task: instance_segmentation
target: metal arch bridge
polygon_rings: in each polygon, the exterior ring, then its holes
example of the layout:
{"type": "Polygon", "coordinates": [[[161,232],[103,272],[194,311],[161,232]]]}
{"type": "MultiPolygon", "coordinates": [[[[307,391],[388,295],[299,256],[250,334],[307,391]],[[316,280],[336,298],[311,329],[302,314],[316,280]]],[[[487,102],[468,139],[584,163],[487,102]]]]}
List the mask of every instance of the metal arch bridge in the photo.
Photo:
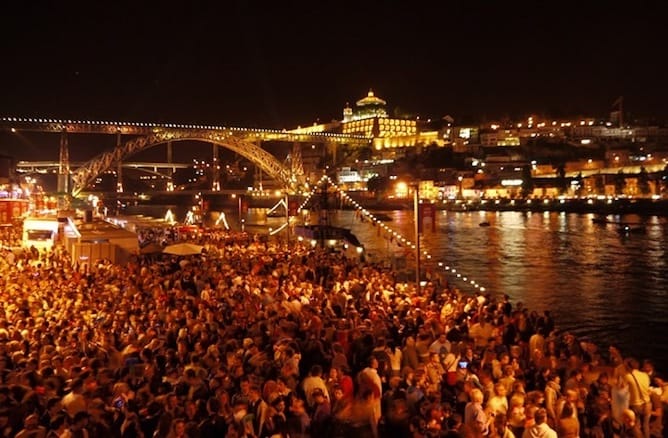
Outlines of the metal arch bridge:
{"type": "MultiPolygon", "coordinates": [[[[139,136],[118,145],[111,151],[105,152],[86,163],[71,173],[73,184],[71,193],[75,196],[82,192],[97,176],[107,170],[115,163],[120,163],[131,155],[160,144],[185,140],[205,141],[231,150],[255,163],[265,172],[285,187],[293,189],[300,184],[302,175],[296,175],[288,169],[272,155],[261,148],[258,144],[263,141],[309,142],[313,141],[362,145],[368,145],[371,139],[365,136],[345,135],[324,132],[310,133],[300,133],[284,130],[196,125],[119,122],[70,120],[35,118],[4,117],[0,119],[0,129],[58,133],[82,133],[105,134],[128,135],[139,136]]],[[[69,173],[69,163],[66,163],[67,173],[69,173]]]]}
{"type": "MultiPolygon", "coordinates": [[[[138,169],[153,169],[155,173],[159,169],[183,169],[192,167],[192,164],[186,163],[145,162],[124,162],[122,165],[123,168],[138,169]]],[[[18,161],[16,165],[18,172],[24,172],[43,173],[48,169],[55,169],[59,168],[60,164],[58,161],[18,161]]],[[[70,162],[70,166],[73,168],[77,168],[83,166],[85,162],[70,162]]]]}

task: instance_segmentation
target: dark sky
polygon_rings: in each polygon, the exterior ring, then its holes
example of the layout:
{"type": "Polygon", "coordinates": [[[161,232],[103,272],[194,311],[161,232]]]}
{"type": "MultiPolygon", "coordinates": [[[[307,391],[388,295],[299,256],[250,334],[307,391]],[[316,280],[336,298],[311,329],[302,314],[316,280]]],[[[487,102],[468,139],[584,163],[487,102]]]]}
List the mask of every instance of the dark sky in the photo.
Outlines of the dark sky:
{"type": "Polygon", "coordinates": [[[232,0],[209,2],[177,2],[179,7],[168,6],[174,2],[55,2],[4,1],[0,7],[0,115],[172,122],[191,122],[283,128],[340,118],[343,105],[360,98],[371,88],[388,101],[389,109],[435,118],[449,114],[458,119],[535,115],[604,115],[618,96],[625,96],[625,110],[634,116],[668,118],[668,88],[665,83],[667,30],[665,8],[637,2],[624,2],[618,7],[609,2],[535,2],[471,1],[453,2],[383,1],[275,1],[263,2],[232,0]]]}

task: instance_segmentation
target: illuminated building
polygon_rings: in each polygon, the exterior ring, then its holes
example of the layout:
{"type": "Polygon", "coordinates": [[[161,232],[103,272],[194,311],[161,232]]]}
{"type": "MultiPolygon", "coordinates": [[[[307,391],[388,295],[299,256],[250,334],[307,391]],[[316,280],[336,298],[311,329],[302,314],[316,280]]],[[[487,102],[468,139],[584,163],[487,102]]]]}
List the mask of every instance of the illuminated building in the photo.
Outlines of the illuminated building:
{"type": "Polygon", "coordinates": [[[480,141],[482,146],[521,146],[520,137],[518,129],[504,129],[496,130],[497,129],[486,132],[482,132],[480,135],[480,141]]]}
{"type": "MultiPolygon", "coordinates": [[[[374,145],[377,145],[377,139],[395,138],[402,137],[414,137],[417,133],[417,123],[415,120],[399,119],[388,117],[386,109],[386,101],[374,95],[373,91],[369,90],[367,96],[357,101],[355,109],[352,108],[347,104],[343,111],[343,120],[341,126],[342,133],[346,134],[363,135],[367,137],[374,138],[374,145]]],[[[411,138],[404,138],[401,140],[387,143],[381,142],[382,147],[414,146],[414,139],[411,144],[411,138]]]]}
{"type": "Polygon", "coordinates": [[[415,119],[397,118],[389,117],[386,107],[387,102],[374,94],[373,90],[369,90],[368,95],[356,101],[354,108],[347,104],[343,110],[343,120],[322,124],[316,123],[311,126],[299,127],[288,132],[301,134],[321,132],[335,132],[347,135],[357,135],[369,138],[374,148],[379,151],[389,149],[413,147],[431,144],[443,145],[445,143],[437,130],[421,132],[419,128],[419,122],[415,119]]]}
{"type": "Polygon", "coordinates": [[[344,118],[343,119],[343,123],[347,122],[378,117],[381,118],[387,118],[388,116],[385,108],[386,104],[386,101],[374,95],[373,91],[369,90],[367,96],[361,99],[356,102],[356,109],[354,110],[347,104],[343,111],[344,118]]]}

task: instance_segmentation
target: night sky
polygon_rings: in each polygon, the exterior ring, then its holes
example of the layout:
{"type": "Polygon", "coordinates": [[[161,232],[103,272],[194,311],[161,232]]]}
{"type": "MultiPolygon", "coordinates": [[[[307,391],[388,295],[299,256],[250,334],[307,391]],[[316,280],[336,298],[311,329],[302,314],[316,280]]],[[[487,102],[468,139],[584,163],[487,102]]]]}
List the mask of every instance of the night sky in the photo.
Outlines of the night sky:
{"type": "Polygon", "coordinates": [[[179,2],[175,9],[167,2],[2,2],[0,17],[0,115],[197,123],[284,128],[341,118],[342,106],[363,97],[370,88],[387,100],[390,113],[417,115],[423,118],[440,118],[447,114],[462,122],[525,116],[531,114],[551,116],[588,115],[605,116],[616,97],[624,95],[625,110],[633,117],[668,119],[668,88],[665,83],[667,30],[665,8],[629,1],[613,7],[610,2],[410,2],[282,1],[260,2],[231,0],[211,2],[179,2]]]}

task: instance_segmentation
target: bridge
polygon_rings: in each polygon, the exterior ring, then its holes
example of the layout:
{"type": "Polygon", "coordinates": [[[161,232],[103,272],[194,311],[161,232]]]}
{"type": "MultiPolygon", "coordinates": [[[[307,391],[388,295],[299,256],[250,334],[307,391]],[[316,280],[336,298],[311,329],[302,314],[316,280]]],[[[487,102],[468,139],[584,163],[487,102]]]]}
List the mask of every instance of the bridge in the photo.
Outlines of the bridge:
{"type": "MultiPolygon", "coordinates": [[[[158,173],[158,169],[170,169],[174,171],[177,169],[185,169],[193,166],[187,163],[145,162],[122,162],[122,168],[139,169],[148,169],[158,173]]],[[[50,170],[57,169],[62,165],[59,161],[19,161],[16,165],[17,170],[22,173],[46,173],[50,170]]],[[[85,162],[70,162],[70,168],[78,168],[86,164],[85,162]]]]}
{"type": "MultiPolygon", "coordinates": [[[[211,143],[213,147],[213,164],[217,165],[219,148],[224,147],[238,154],[254,163],[271,178],[275,179],[282,187],[294,191],[304,183],[304,176],[299,145],[303,143],[322,142],[328,147],[335,147],[340,144],[358,145],[369,145],[372,139],[364,136],[338,134],[325,132],[313,133],[271,129],[164,123],[126,122],[10,117],[0,117],[0,129],[12,132],[25,131],[53,133],[60,134],[60,155],[58,165],[58,191],[76,196],[82,192],[94,181],[97,176],[116,165],[119,182],[116,190],[123,192],[121,179],[123,164],[130,156],[159,144],[167,144],[167,163],[163,164],[164,168],[173,167],[172,158],[172,143],[183,141],[199,141],[211,143]],[[117,140],[114,150],[104,152],[73,170],[69,158],[68,138],[69,134],[102,134],[115,135],[117,140]],[[293,142],[293,157],[290,169],[260,146],[266,141],[293,142]]],[[[216,177],[212,184],[212,190],[220,190],[219,182],[216,177]]]]}

